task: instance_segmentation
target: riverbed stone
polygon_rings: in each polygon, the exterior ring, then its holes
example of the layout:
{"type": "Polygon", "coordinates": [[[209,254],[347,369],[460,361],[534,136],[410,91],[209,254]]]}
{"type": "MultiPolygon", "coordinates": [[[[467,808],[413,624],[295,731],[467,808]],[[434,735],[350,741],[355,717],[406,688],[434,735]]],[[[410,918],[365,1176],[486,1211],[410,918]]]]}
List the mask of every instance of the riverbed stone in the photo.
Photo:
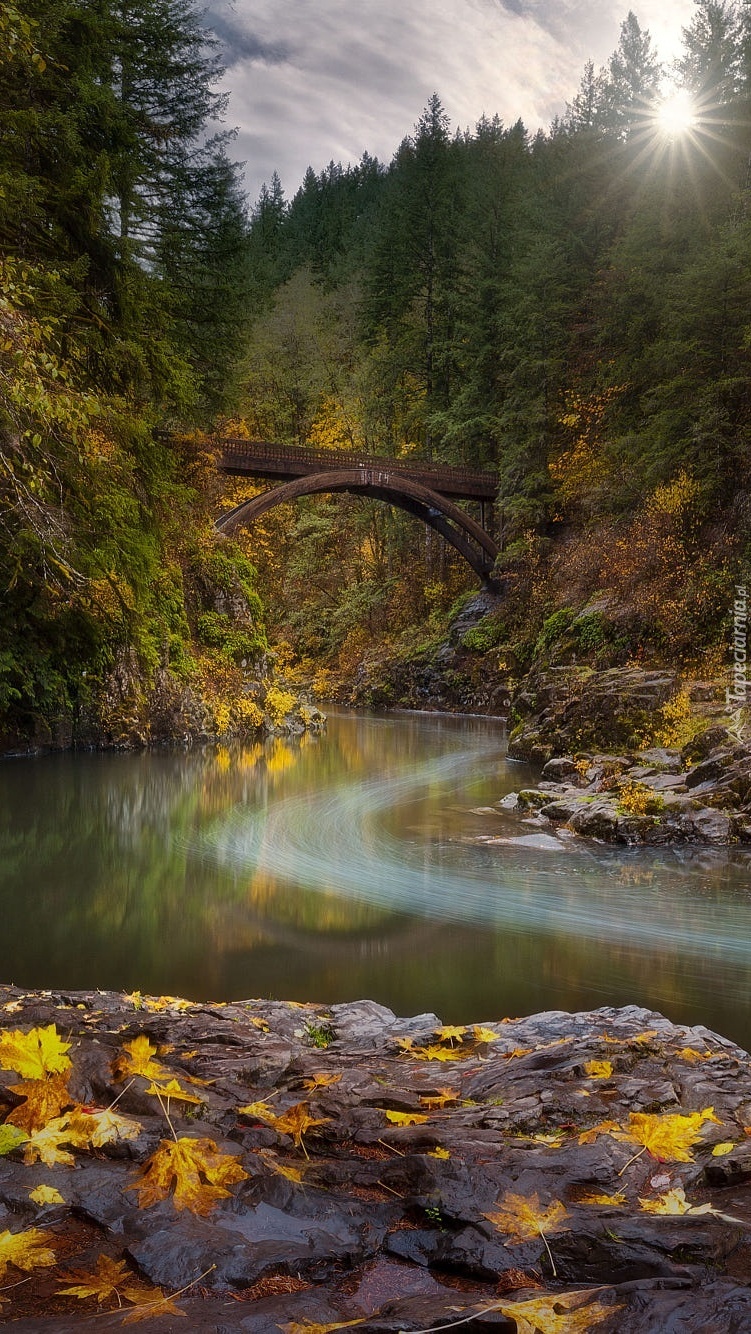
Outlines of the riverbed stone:
{"type": "MultiPolygon", "coordinates": [[[[466,1319],[468,1326],[513,1331],[512,1306],[531,1297],[559,1298],[574,1290],[606,1311],[597,1328],[607,1334],[661,1334],[664,1329],[731,1330],[750,1314],[751,1252],[740,1239],[751,1226],[751,1202],[744,1183],[751,1177],[751,1060],[738,1047],[704,1028],[675,1025],[657,1013],[632,1006],[574,1014],[559,1011],[445,1029],[431,1013],[403,1020],[375,1002],[303,1007],[261,1000],[222,1005],[94,993],[31,992],[0,987],[1,1030],[22,1033],[52,1025],[71,1045],[71,1088],[92,1093],[101,1108],[133,1098],[142,1127],[126,1157],[73,1144],[73,1164],[25,1162],[23,1145],[0,1159],[0,1231],[43,1227],[60,1263],[8,1281],[9,1306],[2,1313],[18,1331],[61,1334],[97,1312],[96,1302],[60,1297],[61,1271],[91,1270],[102,1253],[175,1297],[187,1320],[155,1312],[142,1323],[146,1331],[273,1331],[291,1324],[359,1322],[358,1328],[390,1334],[466,1319]],[[222,1161],[237,1159],[243,1173],[203,1216],[180,1206],[169,1176],[161,1200],[140,1204],[138,1186],[159,1148],[175,1139],[211,1141],[222,1161]],[[111,1062],[137,1039],[146,1039],[163,1070],[201,1101],[187,1104],[172,1095],[167,1116],[143,1074],[121,1078],[111,1062]],[[683,1156],[652,1151],[639,1140],[639,1117],[688,1116],[698,1113],[695,1134],[683,1156]],[[644,1211],[671,1191],[686,1192],[686,1214],[661,1216],[644,1211]],[[543,1219],[542,1230],[516,1232],[513,1220],[519,1207],[543,1219]],[[44,1205],[30,1198],[39,1184],[54,1185],[64,1202],[44,1205]],[[296,1107],[303,1110],[302,1131],[275,1122],[296,1107]],[[326,1046],[314,1047],[310,1035],[329,1024],[326,1046]],[[564,1211],[546,1230],[545,1211],[564,1211]]],[[[106,1330],[120,1327],[123,1314],[104,1302],[96,1324],[106,1330]]],[[[0,1092],[3,1120],[18,1096],[0,1092]]]]}

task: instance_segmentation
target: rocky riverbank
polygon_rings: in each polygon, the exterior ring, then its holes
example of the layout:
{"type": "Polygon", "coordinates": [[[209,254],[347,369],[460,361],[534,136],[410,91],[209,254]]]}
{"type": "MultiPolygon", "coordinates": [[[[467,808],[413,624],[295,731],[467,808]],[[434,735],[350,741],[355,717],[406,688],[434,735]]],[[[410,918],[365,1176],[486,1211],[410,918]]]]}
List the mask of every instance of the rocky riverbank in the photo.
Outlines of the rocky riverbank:
{"type": "Polygon", "coordinates": [[[572,1015],[559,1012],[469,1026],[443,1026],[434,1014],[403,1020],[370,1001],[324,1008],[269,1001],[211,1004],[105,993],[30,993],[3,987],[0,991],[0,1154],[0,1318],[22,1334],[66,1334],[95,1315],[97,1328],[112,1331],[136,1314],[154,1334],[177,1330],[299,1334],[349,1326],[378,1334],[453,1326],[530,1334],[596,1329],[604,1334],[661,1334],[751,1329],[751,1063],[741,1049],[702,1028],[685,1028],[637,1007],[572,1015]]]}

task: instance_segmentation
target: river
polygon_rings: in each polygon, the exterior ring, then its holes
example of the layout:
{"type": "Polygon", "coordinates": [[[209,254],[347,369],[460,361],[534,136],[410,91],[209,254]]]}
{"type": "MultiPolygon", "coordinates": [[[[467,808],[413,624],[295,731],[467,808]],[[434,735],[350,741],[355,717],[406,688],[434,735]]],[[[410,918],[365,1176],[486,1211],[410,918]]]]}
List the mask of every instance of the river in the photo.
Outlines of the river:
{"type": "Polygon", "coordinates": [[[433,715],[332,713],[325,735],[182,752],[76,754],[0,760],[0,979],[28,988],[111,988],[216,1000],[269,996],[329,1003],[369,996],[406,1015],[432,1009],[447,1023],[488,1020],[538,1011],[634,1003],[657,1008],[675,1021],[702,1022],[748,1047],[751,1043],[751,856],[747,851],[698,848],[628,850],[553,838],[495,806],[502,794],[534,781],[534,771],[506,759],[502,725],[494,720],[433,715]]]}

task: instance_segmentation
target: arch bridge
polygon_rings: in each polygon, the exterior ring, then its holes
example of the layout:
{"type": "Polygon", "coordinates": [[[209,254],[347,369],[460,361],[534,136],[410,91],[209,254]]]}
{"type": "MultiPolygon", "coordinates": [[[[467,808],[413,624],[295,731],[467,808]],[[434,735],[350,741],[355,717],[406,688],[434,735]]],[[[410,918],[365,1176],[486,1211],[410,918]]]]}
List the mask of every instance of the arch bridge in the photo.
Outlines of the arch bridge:
{"type": "Polygon", "coordinates": [[[378,499],[414,515],[439,534],[457,550],[486,585],[492,585],[492,571],[500,548],[490,531],[497,480],[493,473],[427,462],[337,451],[283,446],[261,441],[226,439],[220,442],[217,469],[231,475],[261,477],[281,483],[238,505],[220,517],[215,526],[225,533],[250,523],[274,507],[310,494],[346,492],[378,499]],[[455,503],[457,499],[479,502],[480,523],[455,503]]]}

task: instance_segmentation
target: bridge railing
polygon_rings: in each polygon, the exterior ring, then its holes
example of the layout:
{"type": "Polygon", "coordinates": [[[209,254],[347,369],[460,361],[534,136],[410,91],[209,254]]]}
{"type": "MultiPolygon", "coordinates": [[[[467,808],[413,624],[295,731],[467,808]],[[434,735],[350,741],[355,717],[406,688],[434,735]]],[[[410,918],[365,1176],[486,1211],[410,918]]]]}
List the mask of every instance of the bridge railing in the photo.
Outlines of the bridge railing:
{"type": "Polygon", "coordinates": [[[419,458],[409,459],[336,450],[318,450],[297,446],[281,446],[268,443],[229,438],[221,441],[221,448],[225,462],[263,462],[267,464],[319,466],[324,470],[349,467],[397,471],[424,479],[432,478],[438,483],[451,484],[472,483],[487,490],[490,496],[497,487],[497,477],[491,472],[435,463],[419,458]]]}

